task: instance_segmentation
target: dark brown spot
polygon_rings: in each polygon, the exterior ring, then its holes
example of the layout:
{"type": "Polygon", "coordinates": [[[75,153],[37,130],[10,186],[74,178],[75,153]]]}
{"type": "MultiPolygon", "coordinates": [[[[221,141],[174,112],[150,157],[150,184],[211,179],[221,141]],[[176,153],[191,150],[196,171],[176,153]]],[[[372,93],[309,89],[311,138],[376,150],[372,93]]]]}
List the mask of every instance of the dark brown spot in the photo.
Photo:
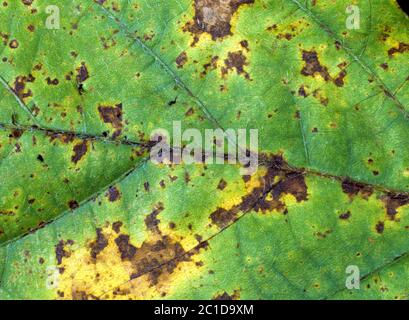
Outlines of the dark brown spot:
{"type": "Polygon", "coordinates": [[[17,40],[13,39],[12,41],[11,39],[9,46],[11,49],[15,49],[19,47],[19,44],[17,40]]]}
{"type": "Polygon", "coordinates": [[[77,201],[75,200],[70,200],[68,203],[69,208],[73,210],[79,207],[79,205],[77,201]]]}
{"type": "Polygon", "coordinates": [[[83,141],[75,145],[73,149],[74,154],[72,155],[71,160],[73,163],[77,164],[82,158],[86,153],[88,149],[86,140],[83,140],[83,141]]]}
{"type": "Polygon", "coordinates": [[[227,185],[227,182],[223,179],[222,178],[219,182],[218,186],[216,187],[220,190],[224,190],[227,185]]]}
{"type": "Polygon", "coordinates": [[[85,62],[82,62],[80,67],[75,70],[77,70],[77,74],[76,78],[78,83],[81,83],[85,81],[89,78],[89,75],[88,70],[85,64],[85,62]]]}
{"type": "Polygon", "coordinates": [[[71,240],[63,241],[65,240],[60,240],[56,246],[54,247],[56,248],[55,251],[56,255],[57,263],[59,266],[62,262],[62,258],[67,258],[71,256],[71,252],[68,248],[67,250],[67,246],[71,246],[74,242],[71,240]]]}
{"type": "Polygon", "coordinates": [[[114,222],[112,225],[112,229],[117,233],[119,233],[121,228],[123,224],[121,221],[116,221],[118,222],[114,222]]]}
{"type": "Polygon", "coordinates": [[[121,194],[118,189],[114,186],[108,189],[108,191],[106,195],[107,196],[109,201],[112,202],[113,202],[119,199],[121,195],[121,194]]]}
{"type": "Polygon", "coordinates": [[[376,228],[377,233],[381,233],[379,234],[383,233],[384,229],[384,222],[380,222],[382,221],[378,222],[376,226],[375,225],[375,230],[376,228]]]}
{"type": "Polygon", "coordinates": [[[137,252],[137,248],[131,244],[130,245],[129,239],[130,239],[128,235],[126,235],[120,234],[115,240],[115,242],[121,254],[121,259],[124,260],[131,260],[137,252]]]}
{"type": "Polygon", "coordinates": [[[382,200],[386,209],[386,212],[388,216],[391,220],[394,220],[397,213],[397,209],[402,206],[409,204],[409,196],[408,194],[404,194],[388,193],[387,195],[382,197],[382,200]]]}
{"type": "Polygon", "coordinates": [[[350,211],[348,211],[339,215],[339,218],[343,220],[349,219],[349,218],[351,215],[350,211]]]}
{"type": "Polygon", "coordinates": [[[99,253],[103,251],[106,246],[108,245],[108,241],[104,235],[103,236],[102,230],[101,228],[97,228],[96,231],[97,236],[95,241],[93,241],[90,245],[90,250],[91,248],[90,254],[93,259],[96,259],[99,253]]]}
{"type": "Polygon", "coordinates": [[[388,56],[391,58],[393,58],[395,54],[399,53],[403,53],[409,50],[409,44],[404,43],[400,42],[398,46],[399,47],[394,47],[388,50],[388,56]]]}
{"type": "Polygon", "coordinates": [[[188,58],[186,53],[185,51],[181,53],[176,59],[177,68],[183,68],[183,67],[188,60],[188,58]]]}

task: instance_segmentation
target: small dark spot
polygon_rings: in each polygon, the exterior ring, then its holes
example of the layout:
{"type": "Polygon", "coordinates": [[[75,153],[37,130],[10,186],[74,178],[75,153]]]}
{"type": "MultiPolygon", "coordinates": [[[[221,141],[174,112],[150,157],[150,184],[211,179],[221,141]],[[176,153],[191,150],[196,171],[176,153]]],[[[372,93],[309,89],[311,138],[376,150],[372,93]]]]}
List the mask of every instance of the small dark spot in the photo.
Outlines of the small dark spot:
{"type": "Polygon", "coordinates": [[[375,228],[376,228],[377,233],[381,234],[382,232],[383,234],[384,228],[384,222],[378,222],[375,228]]]}
{"type": "Polygon", "coordinates": [[[118,189],[114,186],[108,189],[108,191],[106,195],[107,196],[109,201],[112,202],[113,202],[119,199],[121,195],[121,194],[118,189]]]}
{"type": "Polygon", "coordinates": [[[69,208],[73,210],[79,207],[79,205],[77,201],[75,200],[70,200],[68,203],[69,208]]]}
{"type": "Polygon", "coordinates": [[[339,218],[343,220],[349,219],[351,215],[350,211],[348,211],[339,215],[339,218]]]}

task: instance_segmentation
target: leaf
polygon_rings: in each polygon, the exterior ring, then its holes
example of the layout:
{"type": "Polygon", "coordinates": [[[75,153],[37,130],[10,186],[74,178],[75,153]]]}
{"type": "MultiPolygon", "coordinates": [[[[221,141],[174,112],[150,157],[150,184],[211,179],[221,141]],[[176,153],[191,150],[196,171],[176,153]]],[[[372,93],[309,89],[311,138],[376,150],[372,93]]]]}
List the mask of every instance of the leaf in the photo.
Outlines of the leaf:
{"type": "Polygon", "coordinates": [[[141,1],[59,1],[60,29],[46,29],[49,2],[41,0],[4,1],[0,11],[0,107],[0,177],[0,299],[266,299],[407,299],[409,200],[409,154],[405,146],[409,137],[408,92],[408,19],[393,0],[360,2],[360,30],[349,30],[345,24],[349,2],[239,0],[217,1],[195,0],[141,1]],[[182,129],[258,129],[259,167],[255,175],[241,176],[239,165],[194,164],[156,165],[149,160],[150,134],[160,127],[172,132],[173,121],[181,121],[182,129]],[[348,290],[345,286],[348,265],[360,268],[361,290],[348,290]]]}

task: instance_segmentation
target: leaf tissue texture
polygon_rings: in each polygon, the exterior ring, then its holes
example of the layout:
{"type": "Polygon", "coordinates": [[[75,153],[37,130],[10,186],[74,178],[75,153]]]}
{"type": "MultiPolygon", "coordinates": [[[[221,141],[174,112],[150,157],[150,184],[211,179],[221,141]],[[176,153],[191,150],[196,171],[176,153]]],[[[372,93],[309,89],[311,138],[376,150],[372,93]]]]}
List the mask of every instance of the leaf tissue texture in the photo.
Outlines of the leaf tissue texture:
{"type": "Polygon", "coordinates": [[[329,0],[63,0],[2,0],[0,10],[0,299],[408,299],[409,289],[409,20],[394,0],[333,1],[329,0]],[[173,123],[179,120],[183,129],[258,129],[259,167],[254,175],[242,176],[240,164],[156,164],[150,161],[151,133],[159,127],[172,132],[173,123]],[[359,268],[359,289],[347,289],[348,266],[359,268]],[[358,28],[348,27],[351,1],[359,8],[358,28]]]}

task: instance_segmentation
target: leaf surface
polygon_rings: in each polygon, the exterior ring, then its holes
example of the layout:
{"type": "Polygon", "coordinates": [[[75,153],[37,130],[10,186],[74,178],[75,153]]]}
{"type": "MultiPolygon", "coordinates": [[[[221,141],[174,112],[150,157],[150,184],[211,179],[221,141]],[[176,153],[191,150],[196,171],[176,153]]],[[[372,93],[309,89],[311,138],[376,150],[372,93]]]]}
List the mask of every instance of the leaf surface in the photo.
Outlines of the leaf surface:
{"type": "Polygon", "coordinates": [[[408,19],[394,1],[360,1],[360,30],[349,30],[345,26],[347,1],[263,1],[259,0],[77,1],[60,1],[61,29],[46,29],[48,1],[5,1],[0,10],[0,161],[0,299],[164,299],[292,299],[407,298],[407,255],[409,244],[409,154],[405,145],[409,137],[408,108],[408,19]],[[172,132],[173,121],[181,121],[183,129],[259,129],[259,169],[253,176],[241,176],[239,165],[155,165],[149,160],[150,134],[159,127],[172,132]],[[346,267],[358,265],[361,275],[361,290],[345,289],[346,267]]]}

